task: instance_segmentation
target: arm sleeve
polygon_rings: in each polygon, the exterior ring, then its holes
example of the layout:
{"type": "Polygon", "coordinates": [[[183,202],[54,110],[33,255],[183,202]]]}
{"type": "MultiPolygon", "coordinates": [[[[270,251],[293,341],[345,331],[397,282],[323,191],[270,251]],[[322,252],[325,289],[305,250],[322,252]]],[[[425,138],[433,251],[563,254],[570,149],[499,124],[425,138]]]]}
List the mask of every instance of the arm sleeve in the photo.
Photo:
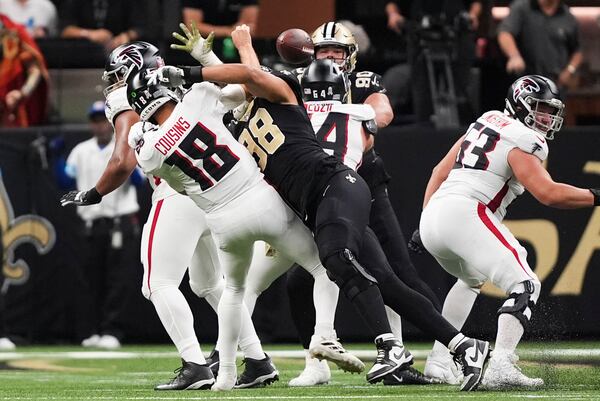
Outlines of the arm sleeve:
{"type": "Polygon", "coordinates": [[[525,11],[526,4],[523,2],[516,1],[511,4],[510,9],[509,15],[502,21],[498,29],[498,32],[507,32],[511,34],[516,38],[520,34],[525,15],[526,9],[525,11]]]}
{"type": "Polygon", "coordinates": [[[527,153],[532,154],[536,156],[542,161],[546,159],[548,155],[548,148],[546,140],[541,138],[540,136],[536,135],[529,131],[530,132],[525,132],[519,135],[516,140],[515,143],[518,148],[527,153]]]}

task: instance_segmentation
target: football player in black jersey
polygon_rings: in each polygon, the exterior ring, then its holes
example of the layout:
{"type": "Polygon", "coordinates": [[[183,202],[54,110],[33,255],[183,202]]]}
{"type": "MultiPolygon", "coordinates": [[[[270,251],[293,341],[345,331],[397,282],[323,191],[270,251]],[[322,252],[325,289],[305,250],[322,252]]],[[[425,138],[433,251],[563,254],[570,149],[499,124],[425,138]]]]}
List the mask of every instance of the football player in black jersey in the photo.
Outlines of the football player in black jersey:
{"type": "MultiPolygon", "coordinates": [[[[393,112],[384,88],[381,84],[381,76],[370,71],[355,71],[358,48],[352,32],[339,23],[327,22],[316,29],[312,35],[316,59],[329,58],[334,60],[347,72],[350,83],[350,95],[348,99],[350,103],[371,105],[374,109],[376,126],[372,130],[361,165],[357,172],[367,183],[371,192],[372,199],[369,225],[375,233],[395,274],[405,283],[428,298],[434,305],[437,310],[441,312],[441,305],[436,295],[420,277],[410,259],[404,236],[388,196],[387,183],[390,179],[383,162],[374,149],[374,137],[377,129],[385,128],[393,118],[393,112]]],[[[288,291],[292,316],[300,335],[302,344],[305,349],[309,348],[315,318],[313,309],[304,307],[309,303],[313,279],[300,268],[296,267],[288,273],[288,291]]],[[[308,386],[323,383],[330,375],[326,364],[307,359],[306,367],[299,377],[292,379],[291,384],[298,386],[308,386]]],[[[388,385],[413,383],[426,384],[416,371],[404,370],[395,374],[386,376],[383,383],[388,385]]],[[[387,313],[394,333],[401,339],[401,319],[396,313],[387,313]]],[[[305,68],[298,68],[292,71],[300,82],[305,68]]]]}
{"type": "Polygon", "coordinates": [[[168,66],[159,68],[156,77],[166,85],[206,81],[242,84],[253,98],[244,117],[240,140],[254,156],[266,178],[313,231],[322,262],[331,277],[357,309],[362,318],[376,335],[375,342],[378,352],[375,363],[366,375],[371,384],[383,380],[384,376],[395,371],[408,368],[412,362],[412,357],[392,333],[385,311],[383,293],[387,304],[397,312],[407,317],[418,327],[448,346],[462,367],[465,379],[461,388],[467,391],[476,388],[480,381],[490,352],[489,343],[464,336],[439,314],[428,299],[408,287],[395,276],[375,235],[368,226],[371,198],[368,186],[361,177],[334,157],[326,154],[317,140],[302,101],[301,88],[290,72],[268,72],[258,68],[240,64],[225,64],[216,66],[179,68],[168,66]]]}

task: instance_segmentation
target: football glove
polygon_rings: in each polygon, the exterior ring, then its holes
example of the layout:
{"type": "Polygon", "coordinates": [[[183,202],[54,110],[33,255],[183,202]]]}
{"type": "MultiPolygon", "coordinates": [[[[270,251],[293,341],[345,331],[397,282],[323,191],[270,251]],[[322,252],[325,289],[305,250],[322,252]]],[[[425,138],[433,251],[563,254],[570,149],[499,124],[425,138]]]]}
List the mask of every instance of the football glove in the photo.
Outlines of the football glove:
{"type": "Polygon", "coordinates": [[[159,84],[171,88],[175,88],[180,86],[185,83],[184,77],[184,73],[183,69],[177,67],[171,66],[163,66],[152,72],[146,77],[149,85],[155,85],[159,84]]]}
{"type": "Polygon", "coordinates": [[[411,239],[409,240],[407,245],[409,250],[410,250],[418,254],[423,254],[426,250],[421,240],[419,229],[416,229],[413,233],[411,239]]]}
{"type": "Polygon", "coordinates": [[[207,66],[223,64],[221,60],[216,56],[212,49],[214,37],[214,32],[211,32],[206,39],[201,36],[195,23],[192,24],[192,30],[190,31],[185,24],[180,23],[180,27],[185,35],[185,37],[177,32],[173,32],[172,36],[183,44],[170,44],[172,49],[188,52],[190,55],[204,66],[207,66]]]}
{"type": "Polygon", "coordinates": [[[114,121],[118,114],[125,111],[132,110],[132,109],[128,102],[127,97],[127,87],[124,85],[112,91],[106,95],[105,112],[106,117],[113,127],[114,129],[114,121]]]}
{"type": "Polygon", "coordinates": [[[78,190],[71,191],[62,196],[60,200],[61,206],[65,206],[71,204],[78,206],[83,206],[96,204],[101,202],[103,196],[99,194],[95,187],[91,189],[86,191],[76,191],[78,190]]]}

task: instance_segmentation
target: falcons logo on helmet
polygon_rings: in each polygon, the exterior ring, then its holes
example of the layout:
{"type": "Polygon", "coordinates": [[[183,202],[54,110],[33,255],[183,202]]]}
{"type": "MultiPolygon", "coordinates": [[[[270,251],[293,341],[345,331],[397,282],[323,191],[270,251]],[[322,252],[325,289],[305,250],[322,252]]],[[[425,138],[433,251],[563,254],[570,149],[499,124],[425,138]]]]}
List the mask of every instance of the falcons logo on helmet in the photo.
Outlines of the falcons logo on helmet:
{"type": "Polygon", "coordinates": [[[533,93],[540,90],[538,83],[533,80],[529,78],[524,78],[516,83],[513,93],[513,99],[516,101],[519,96],[523,93],[533,93]]]}
{"type": "Polygon", "coordinates": [[[113,62],[113,64],[121,63],[125,64],[127,60],[129,60],[134,63],[137,67],[141,69],[143,65],[143,58],[138,48],[134,45],[129,45],[122,50],[118,55],[113,62]]]}

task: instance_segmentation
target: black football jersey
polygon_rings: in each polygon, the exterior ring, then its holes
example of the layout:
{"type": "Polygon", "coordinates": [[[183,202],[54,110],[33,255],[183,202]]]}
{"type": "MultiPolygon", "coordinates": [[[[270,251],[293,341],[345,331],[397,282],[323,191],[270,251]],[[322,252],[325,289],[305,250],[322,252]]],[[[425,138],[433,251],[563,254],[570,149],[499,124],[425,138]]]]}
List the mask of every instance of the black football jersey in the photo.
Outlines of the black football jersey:
{"type": "MultiPolygon", "coordinates": [[[[359,104],[364,103],[368,96],[374,93],[386,93],[386,89],[382,86],[381,81],[382,77],[380,75],[370,71],[360,71],[358,72],[354,71],[349,76],[350,85],[351,85],[350,99],[352,104],[359,104]]],[[[298,68],[291,71],[293,76],[300,82],[305,68],[298,68]]]]}
{"type": "Polygon", "coordinates": [[[271,72],[281,78],[293,89],[300,105],[294,105],[273,103],[263,98],[255,98],[249,107],[249,111],[239,124],[239,142],[246,146],[257,162],[269,183],[275,187],[282,197],[296,212],[302,219],[306,216],[307,208],[320,194],[333,174],[349,169],[334,157],[326,154],[317,140],[302,101],[301,90],[296,78],[288,72],[271,72]]]}

